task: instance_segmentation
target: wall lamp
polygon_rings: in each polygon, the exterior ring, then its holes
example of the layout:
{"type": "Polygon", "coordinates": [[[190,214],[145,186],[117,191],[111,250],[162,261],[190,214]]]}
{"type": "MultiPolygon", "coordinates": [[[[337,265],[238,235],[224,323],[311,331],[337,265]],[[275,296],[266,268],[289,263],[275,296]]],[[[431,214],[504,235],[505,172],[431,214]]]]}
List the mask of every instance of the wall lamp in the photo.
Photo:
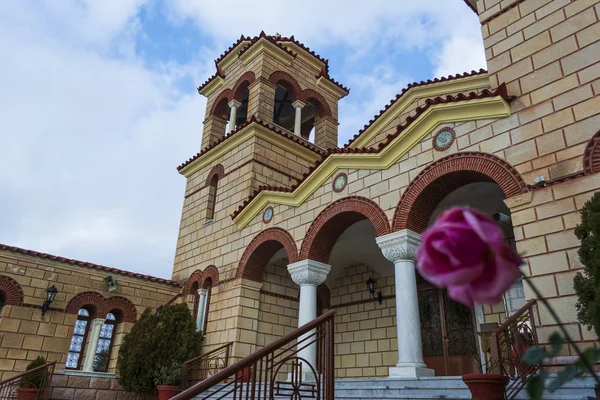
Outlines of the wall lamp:
{"type": "Polygon", "coordinates": [[[378,301],[381,306],[383,299],[382,293],[380,290],[377,294],[377,298],[375,295],[376,289],[376,282],[371,276],[366,282],[366,284],[368,288],[370,294],[373,299],[378,301]]]}
{"type": "Polygon", "coordinates": [[[47,288],[47,295],[46,299],[43,304],[41,309],[42,311],[41,315],[44,316],[49,309],[51,304],[54,300],[58,291],[58,290],[53,284],[51,287],[47,288]]]}

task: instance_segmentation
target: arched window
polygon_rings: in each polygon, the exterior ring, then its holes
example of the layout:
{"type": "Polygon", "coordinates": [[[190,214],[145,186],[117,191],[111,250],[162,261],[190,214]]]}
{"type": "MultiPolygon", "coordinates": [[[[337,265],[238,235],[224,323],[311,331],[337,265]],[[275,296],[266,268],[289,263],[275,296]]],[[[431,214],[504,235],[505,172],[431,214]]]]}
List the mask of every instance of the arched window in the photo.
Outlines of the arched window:
{"type": "Polygon", "coordinates": [[[290,131],[294,131],[295,117],[295,110],[292,104],[294,102],[293,93],[293,89],[288,87],[282,82],[276,87],[275,94],[275,101],[273,119],[274,123],[290,131]]]}
{"type": "Polygon", "coordinates": [[[209,186],[208,200],[206,218],[207,221],[212,221],[214,218],[217,190],[218,182],[219,178],[217,174],[214,174],[211,178],[209,186]]]}
{"type": "Polygon", "coordinates": [[[74,327],[73,333],[66,363],[66,369],[79,369],[81,365],[81,361],[83,358],[84,350],[87,337],[87,333],[89,329],[90,317],[89,311],[82,307],[77,314],[77,320],[74,327]]]}
{"type": "Polygon", "coordinates": [[[209,311],[210,305],[210,301],[212,286],[212,280],[209,276],[204,282],[203,287],[206,291],[207,289],[204,311],[203,310],[202,328],[201,326],[202,332],[206,333],[207,329],[209,311]]]}
{"type": "Polygon", "coordinates": [[[107,313],[106,319],[101,328],[95,354],[93,367],[94,371],[103,372],[109,371],[108,369],[114,338],[116,323],[116,316],[112,313],[107,313]]]}

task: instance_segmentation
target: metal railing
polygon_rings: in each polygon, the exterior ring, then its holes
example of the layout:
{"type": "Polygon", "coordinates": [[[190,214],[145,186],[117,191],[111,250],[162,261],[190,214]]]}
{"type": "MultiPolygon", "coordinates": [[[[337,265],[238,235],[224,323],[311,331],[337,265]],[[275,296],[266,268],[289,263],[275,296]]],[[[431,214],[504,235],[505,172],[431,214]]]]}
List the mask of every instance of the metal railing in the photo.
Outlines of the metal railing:
{"type": "Polygon", "coordinates": [[[231,398],[237,400],[249,399],[254,400],[264,400],[276,398],[334,400],[334,309],[250,355],[189,388],[171,399],[174,400],[189,400],[199,395],[198,399],[220,399],[231,398]],[[317,356],[317,365],[312,365],[298,353],[311,347],[317,356]]]}
{"type": "Polygon", "coordinates": [[[51,362],[22,373],[13,377],[0,382],[0,399],[16,399],[39,400],[46,400],[50,398],[50,385],[55,368],[56,362],[51,362]]]}
{"type": "Polygon", "coordinates": [[[542,362],[532,366],[526,364],[521,361],[524,354],[528,347],[537,345],[538,342],[533,315],[533,308],[536,303],[535,299],[528,302],[518,311],[510,317],[500,326],[493,333],[490,341],[491,349],[491,356],[494,363],[494,370],[492,371],[509,377],[510,379],[505,392],[507,400],[513,400],[517,395],[526,385],[529,379],[539,371],[542,367],[542,362]]]}
{"type": "Polygon", "coordinates": [[[234,342],[230,342],[202,355],[196,357],[185,362],[184,365],[184,378],[182,384],[182,389],[186,389],[199,382],[215,374],[228,366],[232,346],[234,342]]]}

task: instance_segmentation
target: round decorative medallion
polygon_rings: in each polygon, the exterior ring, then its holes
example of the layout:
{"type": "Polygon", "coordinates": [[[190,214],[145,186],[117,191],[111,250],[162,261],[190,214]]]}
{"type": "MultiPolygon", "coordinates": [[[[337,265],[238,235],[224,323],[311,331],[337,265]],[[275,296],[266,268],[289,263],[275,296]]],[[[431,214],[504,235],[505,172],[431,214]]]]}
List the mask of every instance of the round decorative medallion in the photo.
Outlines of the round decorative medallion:
{"type": "Polygon", "coordinates": [[[274,213],[274,211],[272,207],[267,207],[264,212],[263,215],[263,221],[264,223],[268,223],[272,220],[274,213]]]}
{"type": "Polygon", "coordinates": [[[334,192],[338,193],[344,190],[348,182],[348,179],[346,174],[344,173],[340,173],[334,178],[333,183],[333,188],[334,192]]]}
{"type": "Polygon", "coordinates": [[[455,130],[449,127],[444,127],[437,132],[434,136],[433,141],[433,147],[439,151],[443,151],[447,149],[451,146],[455,139],[455,130]]]}

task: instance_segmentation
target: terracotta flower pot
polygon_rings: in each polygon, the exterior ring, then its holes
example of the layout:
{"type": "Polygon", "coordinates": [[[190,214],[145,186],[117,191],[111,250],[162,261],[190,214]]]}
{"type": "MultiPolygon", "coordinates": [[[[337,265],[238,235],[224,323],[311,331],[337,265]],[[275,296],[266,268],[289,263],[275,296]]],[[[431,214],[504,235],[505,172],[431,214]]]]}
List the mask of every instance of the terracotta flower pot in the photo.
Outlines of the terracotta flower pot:
{"type": "Polygon", "coordinates": [[[462,376],[462,379],[469,389],[474,399],[481,400],[505,400],[505,388],[509,381],[507,376],[496,374],[467,374],[462,376]]]}
{"type": "Polygon", "coordinates": [[[45,389],[37,388],[19,388],[17,389],[18,395],[18,400],[38,400],[38,398],[41,398],[40,393],[45,389]]]}
{"type": "Polygon", "coordinates": [[[162,385],[158,385],[157,387],[159,400],[169,400],[180,392],[180,387],[178,386],[162,385]]]}

